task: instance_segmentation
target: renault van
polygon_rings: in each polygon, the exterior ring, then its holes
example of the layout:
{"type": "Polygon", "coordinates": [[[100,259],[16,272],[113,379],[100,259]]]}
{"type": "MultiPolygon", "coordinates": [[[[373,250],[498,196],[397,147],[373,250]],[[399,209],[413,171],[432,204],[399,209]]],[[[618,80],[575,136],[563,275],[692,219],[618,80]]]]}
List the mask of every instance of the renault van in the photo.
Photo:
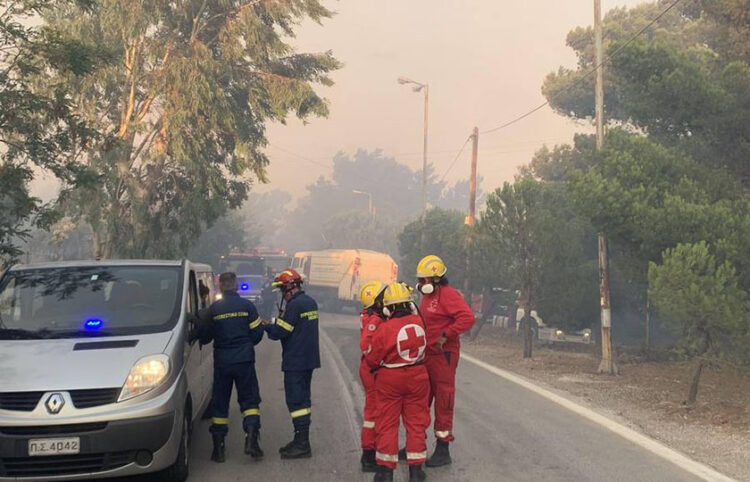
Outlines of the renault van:
{"type": "Polygon", "coordinates": [[[191,428],[209,403],[213,368],[212,345],[201,346],[193,337],[199,309],[211,303],[215,292],[211,266],[182,261],[126,261],[65,262],[11,267],[0,277],[0,480],[65,480],[96,479],[160,472],[160,480],[183,481],[188,477],[191,428]]]}

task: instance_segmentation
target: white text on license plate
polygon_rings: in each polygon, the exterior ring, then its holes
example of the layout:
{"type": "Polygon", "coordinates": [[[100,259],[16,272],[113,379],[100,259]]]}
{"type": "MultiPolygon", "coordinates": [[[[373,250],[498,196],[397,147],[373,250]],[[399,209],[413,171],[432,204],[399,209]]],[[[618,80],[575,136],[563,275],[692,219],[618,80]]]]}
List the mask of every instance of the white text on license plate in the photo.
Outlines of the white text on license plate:
{"type": "Polygon", "coordinates": [[[61,455],[78,454],[80,451],[80,437],[69,437],[67,438],[39,439],[31,439],[28,443],[28,450],[29,456],[40,456],[61,455]]]}

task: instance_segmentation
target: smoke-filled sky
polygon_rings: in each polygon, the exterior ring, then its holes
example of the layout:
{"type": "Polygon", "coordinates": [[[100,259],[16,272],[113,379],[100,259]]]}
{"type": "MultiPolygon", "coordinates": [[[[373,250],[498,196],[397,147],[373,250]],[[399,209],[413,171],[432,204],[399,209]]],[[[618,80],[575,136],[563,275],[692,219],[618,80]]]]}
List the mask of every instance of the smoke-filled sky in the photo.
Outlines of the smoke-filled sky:
{"type": "MultiPolygon", "coordinates": [[[[293,119],[286,125],[272,125],[269,130],[270,184],[259,189],[283,188],[297,197],[317,176],[330,173],[334,154],[339,151],[352,153],[358,148],[381,149],[413,168],[422,168],[422,96],[395,82],[400,75],[430,84],[429,159],[442,177],[475,125],[480,131],[495,127],[544,102],[540,87],[545,76],[560,65],[573,66],[576,58],[565,44],[566,34],[575,27],[593,24],[593,0],[323,0],[337,15],[320,26],[312,23],[301,26],[296,43],[301,51],[331,51],[345,66],[333,75],[336,85],[319,91],[330,100],[330,116],[326,119],[312,119],[307,126],[293,119]]],[[[486,189],[492,189],[513,178],[519,166],[526,163],[541,145],[569,142],[574,132],[591,128],[564,119],[547,108],[501,132],[480,136],[478,167],[486,189]]],[[[445,179],[452,182],[469,176],[469,144],[445,179]]],[[[643,0],[603,0],[603,9],[640,4],[643,0]]]]}

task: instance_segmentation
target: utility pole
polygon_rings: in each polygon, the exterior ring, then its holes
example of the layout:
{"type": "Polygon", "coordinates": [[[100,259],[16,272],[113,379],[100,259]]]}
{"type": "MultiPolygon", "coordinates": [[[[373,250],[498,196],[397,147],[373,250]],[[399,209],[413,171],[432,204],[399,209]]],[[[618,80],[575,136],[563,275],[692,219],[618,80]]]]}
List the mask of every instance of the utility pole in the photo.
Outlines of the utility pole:
{"type": "Polygon", "coordinates": [[[423,90],[424,96],[424,111],[423,134],[423,178],[422,201],[422,211],[423,223],[426,218],[427,204],[427,162],[428,140],[428,117],[429,95],[429,84],[424,84],[423,90]]]}
{"type": "Polygon", "coordinates": [[[398,77],[397,82],[402,85],[410,84],[414,86],[412,90],[415,92],[422,92],[424,97],[424,110],[423,133],[423,169],[422,204],[422,246],[424,249],[424,231],[427,207],[427,162],[428,140],[428,118],[429,96],[429,84],[418,82],[406,77],[398,77]]]}
{"type": "MultiPolygon", "coordinates": [[[[598,371],[605,374],[616,375],[618,371],[613,358],[611,331],[610,277],[608,254],[607,235],[601,231],[598,235],[598,248],[600,276],[601,329],[602,359],[598,371]]],[[[601,0],[594,0],[594,9],[595,23],[594,27],[596,56],[595,60],[597,68],[596,75],[595,97],[596,117],[596,144],[597,150],[602,148],[604,137],[604,122],[603,59],[601,0]]]]}
{"type": "Polygon", "coordinates": [[[471,265],[471,254],[473,230],[475,222],[476,201],[477,179],[478,140],[479,132],[477,127],[474,127],[472,135],[472,147],[471,170],[469,189],[469,211],[465,221],[467,226],[466,255],[466,270],[464,284],[464,295],[469,297],[471,265]]]}

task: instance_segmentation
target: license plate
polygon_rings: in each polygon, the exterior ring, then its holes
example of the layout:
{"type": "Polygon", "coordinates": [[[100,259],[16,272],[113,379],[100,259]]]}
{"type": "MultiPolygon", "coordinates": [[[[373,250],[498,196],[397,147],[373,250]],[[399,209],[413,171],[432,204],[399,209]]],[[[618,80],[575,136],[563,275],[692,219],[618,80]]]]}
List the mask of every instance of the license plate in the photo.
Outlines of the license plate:
{"type": "Polygon", "coordinates": [[[80,437],[69,437],[67,438],[39,439],[31,439],[28,443],[28,450],[29,456],[40,456],[63,455],[78,454],[80,451],[80,437]]]}

